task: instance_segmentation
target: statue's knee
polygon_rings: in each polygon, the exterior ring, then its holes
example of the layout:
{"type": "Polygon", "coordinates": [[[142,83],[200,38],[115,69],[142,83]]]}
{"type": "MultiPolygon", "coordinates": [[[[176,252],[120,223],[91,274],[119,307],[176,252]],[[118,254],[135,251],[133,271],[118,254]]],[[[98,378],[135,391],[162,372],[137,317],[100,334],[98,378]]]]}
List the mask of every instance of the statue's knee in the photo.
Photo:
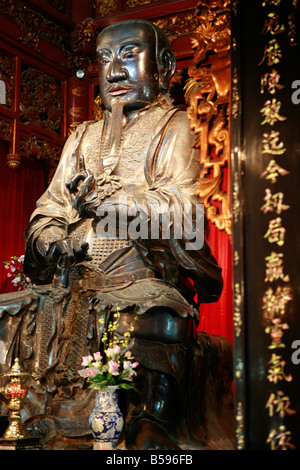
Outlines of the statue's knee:
{"type": "Polygon", "coordinates": [[[124,334],[128,329],[130,324],[134,321],[134,330],[132,336],[133,337],[147,339],[151,341],[161,341],[169,343],[187,343],[193,331],[193,320],[190,316],[185,318],[180,316],[172,309],[165,309],[160,307],[158,308],[151,308],[144,314],[136,317],[135,322],[134,320],[135,316],[133,313],[123,312],[120,319],[118,330],[120,334],[124,334]]]}

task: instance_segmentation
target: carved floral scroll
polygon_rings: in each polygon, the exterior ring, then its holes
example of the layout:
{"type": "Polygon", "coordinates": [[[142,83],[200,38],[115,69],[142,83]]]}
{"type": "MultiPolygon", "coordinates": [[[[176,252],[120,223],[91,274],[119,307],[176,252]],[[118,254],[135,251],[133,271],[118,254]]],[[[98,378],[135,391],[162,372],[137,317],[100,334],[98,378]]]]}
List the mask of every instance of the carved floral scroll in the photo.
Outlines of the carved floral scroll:
{"type": "Polygon", "coordinates": [[[194,32],[193,46],[195,50],[194,59],[195,64],[188,69],[189,78],[185,87],[185,97],[188,104],[188,116],[191,121],[191,128],[195,131],[196,137],[195,146],[200,149],[200,158],[202,165],[199,188],[197,193],[201,198],[206,208],[208,218],[219,229],[231,234],[230,189],[230,126],[229,117],[231,76],[230,61],[230,0],[221,0],[213,2],[202,0],[197,3],[196,14],[197,26],[194,32]]]}

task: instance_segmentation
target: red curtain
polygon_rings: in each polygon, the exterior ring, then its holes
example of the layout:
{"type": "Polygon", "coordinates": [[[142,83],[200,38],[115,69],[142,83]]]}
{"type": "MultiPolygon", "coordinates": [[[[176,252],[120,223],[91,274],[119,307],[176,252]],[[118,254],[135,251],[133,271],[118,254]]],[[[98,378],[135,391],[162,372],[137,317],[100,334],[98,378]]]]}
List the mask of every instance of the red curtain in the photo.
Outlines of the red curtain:
{"type": "Polygon", "coordinates": [[[25,245],[24,240],[24,231],[28,223],[30,216],[36,205],[36,201],[44,191],[44,162],[41,160],[32,161],[26,158],[22,159],[20,168],[16,170],[9,169],[6,162],[6,156],[9,151],[9,145],[0,139],[0,214],[1,218],[0,231],[0,293],[12,292],[17,290],[13,285],[7,275],[8,271],[4,267],[4,261],[9,260],[11,256],[19,256],[24,254],[25,245]]]}
{"type": "Polygon", "coordinates": [[[233,308],[232,285],[232,246],[228,234],[224,231],[217,229],[215,225],[209,222],[209,243],[212,251],[219,264],[222,268],[223,280],[224,284],[222,293],[218,302],[210,304],[203,304],[200,308],[202,319],[199,326],[201,330],[211,334],[223,336],[233,342],[233,308]]]}

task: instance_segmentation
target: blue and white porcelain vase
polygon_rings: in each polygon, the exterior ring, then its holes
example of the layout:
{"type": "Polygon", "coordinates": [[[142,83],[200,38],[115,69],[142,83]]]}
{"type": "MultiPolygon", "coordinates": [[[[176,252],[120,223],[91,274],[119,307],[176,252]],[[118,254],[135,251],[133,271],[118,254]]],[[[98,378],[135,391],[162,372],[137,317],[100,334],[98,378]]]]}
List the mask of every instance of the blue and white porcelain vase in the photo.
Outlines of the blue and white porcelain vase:
{"type": "Polygon", "coordinates": [[[118,402],[117,389],[119,387],[114,386],[110,386],[102,390],[97,390],[95,401],[95,406],[89,418],[89,425],[94,437],[94,444],[93,446],[94,450],[109,450],[115,448],[122,431],[124,423],[123,415],[120,410],[118,402]]]}

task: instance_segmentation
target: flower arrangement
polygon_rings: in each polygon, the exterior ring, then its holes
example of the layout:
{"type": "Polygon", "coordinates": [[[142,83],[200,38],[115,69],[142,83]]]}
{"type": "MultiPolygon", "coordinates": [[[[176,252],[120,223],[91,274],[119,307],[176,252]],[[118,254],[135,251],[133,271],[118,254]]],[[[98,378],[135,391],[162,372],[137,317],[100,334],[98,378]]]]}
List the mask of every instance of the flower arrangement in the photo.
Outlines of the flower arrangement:
{"type": "Polygon", "coordinates": [[[30,278],[24,274],[23,269],[24,260],[25,256],[21,255],[20,257],[15,256],[11,256],[10,260],[4,262],[4,267],[8,270],[7,277],[11,279],[12,284],[19,290],[23,290],[32,285],[30,278]]]}
{"type": "MultiPolygon", "coordinates": [[[[133,388],[133,377],[137,375],[135,370],[139,363],[135,361],[131,353],[128,348],[131,333],[134,329],[133,322],[131,324],[128,331],[124,334],[124,338],[120,340],[116,336],[116,332],[120,316],[120,307],[117,306],[113,316],[115,320],[109,324],[107,330],[103,330],[102,342],[104,346],[104,358],[99,351],[94,353],[93,355],[83,356],[81,365],[86,367],[78,371],[79,375],[87,379],[90,384],[90,387],[102,390],[109,386],[116,386],[120,388],[127,389],[133,388]]],[[[103,320],[98,320],[103,324],[103,320]]]]}

